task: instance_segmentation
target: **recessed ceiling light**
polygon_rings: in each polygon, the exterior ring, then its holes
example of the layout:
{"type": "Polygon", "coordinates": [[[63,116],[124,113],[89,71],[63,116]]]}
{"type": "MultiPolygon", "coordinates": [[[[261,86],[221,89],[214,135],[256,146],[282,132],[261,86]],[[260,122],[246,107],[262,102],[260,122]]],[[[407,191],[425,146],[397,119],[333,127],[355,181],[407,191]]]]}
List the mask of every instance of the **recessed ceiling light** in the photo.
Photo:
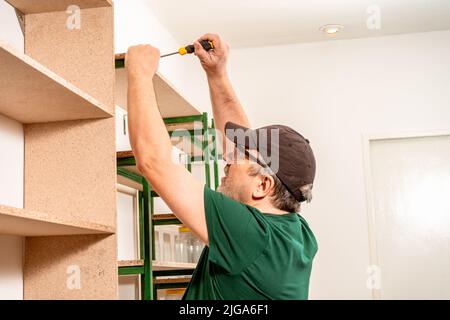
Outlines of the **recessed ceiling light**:
{"type": "Polygon", "coordinates": [[[343,25],[335,24],[328,24],[323,26],[319,29],[319,30],[326,33],[331,35],[334,34],[335,34],[342,30],[344,27],[343,25]]]}

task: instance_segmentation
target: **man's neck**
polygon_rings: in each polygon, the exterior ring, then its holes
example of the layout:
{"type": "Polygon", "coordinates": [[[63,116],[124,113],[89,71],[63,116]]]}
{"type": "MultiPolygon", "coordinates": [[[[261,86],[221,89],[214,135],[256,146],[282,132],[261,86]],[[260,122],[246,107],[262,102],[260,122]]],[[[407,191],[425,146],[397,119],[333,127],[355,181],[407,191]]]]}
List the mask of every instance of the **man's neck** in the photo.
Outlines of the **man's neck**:
{"type": "Polygon", "coordinates": [[[281,210],[277,208],[272,205],[267,204],[263,203],[253,203],[251,205],[259,210],[264,213],[274,214],[277,215],[281,215],[289,213],[289,212],[281,210]]]}

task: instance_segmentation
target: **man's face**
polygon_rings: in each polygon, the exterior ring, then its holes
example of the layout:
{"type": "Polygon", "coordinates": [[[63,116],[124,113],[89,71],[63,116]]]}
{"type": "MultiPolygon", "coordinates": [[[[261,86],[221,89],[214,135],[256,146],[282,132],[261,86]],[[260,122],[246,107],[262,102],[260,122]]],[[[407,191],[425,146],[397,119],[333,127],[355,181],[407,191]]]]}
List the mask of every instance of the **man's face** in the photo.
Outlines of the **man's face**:
{"type": "Polygon", "coordinates": [[[238,152],[236,148],[234,148],[233,152],[224,156],[224,159],[227,163],[224,169],[225,175],[222,179],[217,191],[221,192],[227,196],[240,202],[247,203],[252,199],[253,192],[257,186],[257,177],[251,176],[250,177],[249,170],[254,163],[249,160],[248,157],[238,152]]]}

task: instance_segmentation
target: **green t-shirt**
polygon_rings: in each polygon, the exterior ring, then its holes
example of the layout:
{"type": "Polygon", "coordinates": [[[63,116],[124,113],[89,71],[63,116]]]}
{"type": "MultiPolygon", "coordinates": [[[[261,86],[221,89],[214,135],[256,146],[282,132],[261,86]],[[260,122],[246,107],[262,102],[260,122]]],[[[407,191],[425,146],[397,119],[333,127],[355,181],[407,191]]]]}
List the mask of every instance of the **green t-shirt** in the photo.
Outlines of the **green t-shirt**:
{"type": "Polygon", "coordinates": [[[222,194],[205,187],[204,192],[204,201],[209,243],[209,247],[205,247],[191,281],[183,298],[189,300],[243,299],[247,300],[268,299],[307,299],[312,262],[317,250],[317,244],[315,238],[306,221],[296,213],[291,213],[282,215],[266,214],[253,207],[238,202],[222,194]]]}

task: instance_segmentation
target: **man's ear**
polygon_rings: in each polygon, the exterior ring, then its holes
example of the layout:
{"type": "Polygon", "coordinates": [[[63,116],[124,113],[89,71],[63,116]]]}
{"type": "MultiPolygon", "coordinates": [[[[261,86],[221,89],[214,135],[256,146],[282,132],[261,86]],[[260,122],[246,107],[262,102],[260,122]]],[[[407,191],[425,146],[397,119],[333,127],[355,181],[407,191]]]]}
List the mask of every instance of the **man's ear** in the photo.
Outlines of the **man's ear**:
{"type": "Polygon", "coordinates": [[[252,194],[254,199],[261,199],[267,196],[270,196],[272,192],[275,185],[274,177],[270,176],[259,176],[258,179],[258,183],[257,187],[252,194]]]}

